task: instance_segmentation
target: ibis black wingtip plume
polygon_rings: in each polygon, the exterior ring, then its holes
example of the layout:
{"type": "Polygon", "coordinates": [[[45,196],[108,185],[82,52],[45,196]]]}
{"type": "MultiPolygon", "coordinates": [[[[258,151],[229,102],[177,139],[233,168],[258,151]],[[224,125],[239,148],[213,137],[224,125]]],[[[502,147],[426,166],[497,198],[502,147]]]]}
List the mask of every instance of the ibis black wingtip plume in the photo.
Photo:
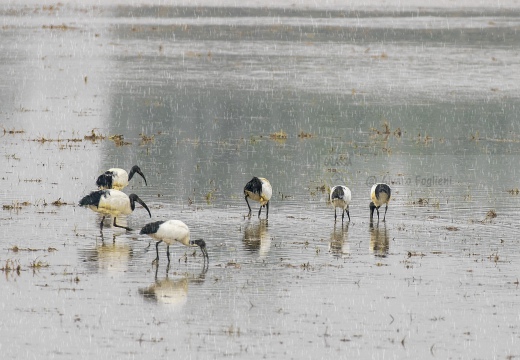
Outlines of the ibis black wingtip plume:
{"type": "Polygon", "coordinates": [[[82,206],[87,206],[91,205],[98,206],[101,198],[107,192],[104,190],[100,190],[98,191],[94,191],[89,194],[85,196],[79,201],[79,205],[82,206]]]}
{"type": "Polygon", "coordinates": [[[147,224],[141,229],[140,234],[153,234],[157,232],[160,226],[160,225],[164,223],[164,221],[157,221],[155,222],[149,223],[147,224]]]}
{"type": "Polygon", "coordinates": [[[262,184],[261,180],[257,177],[253,177],[245,186],[244,189],[244,193],[247,191],[252,192],[250,193],[261,194],[262,192],[262,184]]]}
{"type": "Polygon", "coordinates": [[[99,176],[96,181],[96,185],[100,188],[111,189],[112,187],[113,178],[113,174],[112,173],[107,171],[99,176]]]}

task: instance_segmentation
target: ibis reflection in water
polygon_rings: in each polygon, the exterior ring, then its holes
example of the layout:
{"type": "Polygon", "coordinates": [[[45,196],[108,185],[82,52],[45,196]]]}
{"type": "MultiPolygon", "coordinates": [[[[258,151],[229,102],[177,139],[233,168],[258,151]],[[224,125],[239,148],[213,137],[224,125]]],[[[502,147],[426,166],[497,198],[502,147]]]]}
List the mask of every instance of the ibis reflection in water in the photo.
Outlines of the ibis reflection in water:
{"type": "Polygon", "coordinates": [[[170,220],[166,221],[159,221],[150,223],[146,225],[141,229],[140,234],[145,234],[156,240],[156,257],[152,263],[159,263],[159,252],[158,247],[161,242],[165,242],[167,246],[167,253],[168,264],[170,264],[170,255],[169,248],[171,244],[178,243],[190,247],[200,247],[202,253],[204,258],[204,264],[209,261],[208,252],[207,254],[206,244],[203,239],[190,240],[190,231],[187,225],[183,222],[179,220],[170,220]]]}
{"type": "Polygon", "coordinates": [[[91,271],[95,271],[109,275],[113,277],[117,277],[124,276],[127,272],[131,261],[134,256],[134,251],[127,243],[115,242],[115,234],[113,242],[104,242],[98,243],[93,247],[78,250],[79,257],[82,261],[91,271]]]}
{"type": "Polygon", "coordinates": [[[268,218],[269,210],[269,202],[272,195],[272,187],[270,183],[267,179],[259,177],[254,177],[245,185],[244,190],[245,200],[247,204],[249,210],[248,217],[251,217],[251,207],[248,201],[248,198],[260,203],[260,209],[259,207],[258,217],[260,217],[262,207],[266,207],[266,219],[268,218]]]}
{"type": "Polygon", "coordinates": [[[370,221],[373,221],[373,216],[374,210],[377,210],[378,220],[379,222],[379,209],[382,205],[386,204],[384,217],[382,222],[385,222],[386,217],[386,213],[388,209],[388,204],[390,200],[391,196],[391,191],[390,187],[386,184],[382,183],[377,183],[372,186],[370,196],[371,196],[370,209],[370,221]]]}
{"type": "Polygon", "coordinates": [[[371,221],[369,227],[370,237],[370,248],[369,246],[370,253],[374,254],[374,256],[383,257],[387,257],[389,250],[389,235],[385,224],[381,229],[379,226],[374,227],[371,221]]]}
{"type": "Polygon", "coordinates": [[[186,274],[180,278],[175,280],[168,278],[168,271],[167,269],[165,278],[159,280],[157,275],[159,267],[156,267],[155,280],[153,284],[147,287],[138,289],[138,291],[145,299],[150,300],[169,307],[173,310],[179,310],[188,302],[188,290],[190,284],[202,284],[205,280],[205,274],[208,268],[204,268],[201,273],[197,276],[186,274]]]}
{"type": "Polygon", "coordinates": [[[129,182],[133,177],[135,173],[139,174],[143,179],[145,181],[145,185],[147,185],[146,179],[139,166],[135,165],[131,169],[129,173],[123,169],[117,168],[112,168],[108,170],[104,173],[99,176],[96,183],[99,189],[110,189],[121,190],[127,186],[129,182]]]}
{"type": "Polygon", "coordinates": [[[265,258],[268,254],[270,249],[271,243],[271,239],[268,232],[268,222],[265,218],[256,223],[251,223],[249,220],[245,225],[243,238],[243,242],[247,250],[254,252],[258,251],[259,255],[259,259],[265,258]]]}
{"type": "Polygon", "coordinates": [[[103,217],[100,223],[100,229],[102,232],[103,226],[103,222],[106,216],[109,215],[113,216],[113,226],[126,229],[126,230],[131,231],[132,229],[126,226],[119,225],[116,223],[116,219],[120,214],[127,215],[131,214],[135,208],[135,202],[141,204],[148,212],[150,217],[152,216],[147,205],[135,194],[126,195],[126,194],[118,190],[97,190],[99,191],[94,191],[82,198],[79,203],[80,206],[85,206],[96,212],[103,214],[103,217]]]}
{"type": "Polygon", "coordinates": [[[334,254],[340,257],[343,255],[349,255],[350,251],[348,240],[348,225],[343,226],[337,226],[335,224],[330,236],[329,251],[334,254]]]}

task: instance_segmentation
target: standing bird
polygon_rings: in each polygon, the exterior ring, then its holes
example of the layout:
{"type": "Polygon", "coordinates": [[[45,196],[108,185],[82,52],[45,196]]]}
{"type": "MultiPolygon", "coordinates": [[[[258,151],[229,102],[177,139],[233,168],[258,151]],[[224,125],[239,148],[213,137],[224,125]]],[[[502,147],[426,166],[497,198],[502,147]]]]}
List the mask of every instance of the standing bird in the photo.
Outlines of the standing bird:
{"type": "Polygon", "coordinates": [[[121,190],[128,185],[129,181],[131,180],[135,173],[138,173],[144,180],[147,186],[147,181],[140,168],[135,164],[131,169],[129,174],[124,169],[116,168],[112,168],[108,170],[97,178],[96,184],[100,190],[106,189],[110,189],[121,190]]]}
{"type": "Polygon", "coordinates": [[[383,222],[385,222],[386,214],[388,208],[388,204],[391,197],[391,189],[387,184],[383,183],[377,183],[372,186],[371,191],[371,198],[372,202],[370,202],[370,220],[373,221],[373,216],[374,208],[377,212],[379,222],[379,208],[384,204],[386,204],[384,217],[383,222]]]}
{"type": "Polygon", "coordinates": [[[167,245],[167,250],[168,266],[170,263],[170,257],[169,246],[176,242],[177,242],[186,246],[191,247],[199,246],[204,256],[204,261],[209,260],[206,248],[206,245],[203,239],[190,240],[190,231],[187,225],[183,222],[179,220],[169,220],[167,221],[159,221],[150,223],[146,225],[141,229],[140,234],[146,234],[156,240],[157,240],[156,247],[156,257],[152,264],[159,261],[159,254],[158,247],[160,243],[164,241],[167,245]]]}
{"type": "Polygon", "coordinates": [[[330,197],[330,201],[333,205],[335,210],[335,222],[337,217],[336,208],[342,208],[342,223],[344,219],[344,214],[346,210],[348,217],[350,223],[349,206],[350,201],[351,203],[351,192],[349,188],[341,185],[336,185],[331,190],[330,197]]]}
{"type": "Polygon", "coordinates": [[[116,217],[121,214],[127,215],[132,213],[135,208],[135,202],[137,202],[143,206],[148,212],[151,218],[150,211],[146,204],[135,194],[126,195],[126,194],[118,190],[97,190],[99,191],[94,191],[82,198],[79,203],[80,206],[87,206],[94,211],[103,214],[103,218],[100,224],[100,229],[102,232],[103,226],[103,222],[107,214],[114,216],[113,226],[123,228],[129,231],[133,230],[128,227],[118,225],[116,222],[116,217]]]}
{"type": "Polygon", "coordinates": [[[260,202],[260,208],[258,213],[258,217],[260,217],[262,207],[265,206],[266,208],[266,218],[268,218],[269,205],[269,201],[272,195],[272,188],[270,183],[266,178],[253,177],[253,179],[247,183],[244,189],[245,199],[249,209],[248,217],[252,216],[251,215],[251,208],[248,201],[248,198],[260,202]]]}

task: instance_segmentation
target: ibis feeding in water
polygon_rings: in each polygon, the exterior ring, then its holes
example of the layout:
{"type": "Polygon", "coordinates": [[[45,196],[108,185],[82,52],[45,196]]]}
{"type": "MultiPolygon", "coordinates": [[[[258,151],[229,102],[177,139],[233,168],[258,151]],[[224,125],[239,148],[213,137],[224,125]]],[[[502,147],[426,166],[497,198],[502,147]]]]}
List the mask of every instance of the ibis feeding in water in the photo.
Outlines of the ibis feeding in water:
{"type": "Polygon", "coordinates": [[[248,216],[251,217],[251,208],[248,201],[248,198],[260,202],[260,208],[258,213],[258,217],[260,217],[262,207],[266,206],[266,218],[268,218],[269,205],[269,201],[272,195],[272,188],[270,183],[266,178],[253,177],[253,179],[247,183],[244,189],[245,200],[248,206],[249,210],[248,216]]]}
{"type": "Polygon", "coordinates": [[[146,179],[140,168],[136,165],[134,165],[128,174],[124,169],[116,168],[112,168],[108,170],[97,178],[96,184],[99,189],[110,189],[121,190],[127,186],[130,180],[131,180],[135,173],[139,174],[144,180],[146,186],[147,184],[146,179]]]}
{"type": "Polygon", "coordinates": [[[99,191],[94,191],[82,198],[79,203],[80,206],[87,206],[94,211],[103,214],[103,218],[100,224],[101,232],[103,228],[103,222],[107,214],[114,217],[113,226],[123,228],[129,231],[131,231],[130,227],[121,226],[116,223],[116,219],[120,214],[127,215],[132,213],[135,208],[135,202],[137,202],[143,206],[148,212],[151,218],[150,211],[146,204],[135,194],[128,195],[118,190],[97,190],[99,191]]]}
{"type": "Polygon", "coordinates": [[[208,254],[206,249],[206,245],[203,239],[190,240],[190,231],[187,225],[183,222],[179,220],[169,220],[167,221],[159,221],[150,223],[146,225],[141,229],[140,234],[144,234],[148,235],[157,241],[156,246],[156,257],[152,264],[159,261],[159,252],[158,247],[161,242],[165,242],[167,246],[167,252],[168,264],[170,264],[170,256],[169,247],[176,242],[189,247],[194,247],[199,246],[204,257],[204,261],[209,260],[208,254]]]}
{"type": "Polygon", "coordinates": [[[332,188],[330,194],[330,201],[334,207],[335,213],[335,222],[337,218],[336,208],[342,208],[342,221],[343,223],[345,211],[350,222],[349,206],[351,199],[351,192],[349,188],[341,185],[337,185],[332,188]]]}
{"type": "Polygon", "coordinates": [[[391,189],[387,184],[383,183],[377,183],[372,186],[371,191],[370,213],[370,220],[373,221],[373,216],[374,210],[377,210],[378,220],[379,222],[379,208],[384,204],[386,204],[384,217],[382,222],[385,222],[386,214],[388,208],[388,204],[391,197],[391,189]]]}

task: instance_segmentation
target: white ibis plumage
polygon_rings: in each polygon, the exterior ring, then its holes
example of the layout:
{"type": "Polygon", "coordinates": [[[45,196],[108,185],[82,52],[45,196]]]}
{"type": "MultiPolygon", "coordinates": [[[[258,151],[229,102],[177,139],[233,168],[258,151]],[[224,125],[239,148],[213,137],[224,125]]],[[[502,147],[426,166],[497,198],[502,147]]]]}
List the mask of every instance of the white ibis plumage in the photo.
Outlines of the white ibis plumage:
{"type": "Polygon", "coordinates": [[[146,179],[140,168],[135,164],[131,169],[129,173],[123,169],[117,168],[112,168],[108,170],[104,173],[99,176],[96,182],[99,189],[110,189],[121,190],[128,185],[129,181],[131,180],[135,173],[139,174],[144,180],[146,186],[147,184],[146,179]]]}
{"type": "Polygon", "coordinates": [[[129,231],[133,230],[128,227],[117,225],[116,220],[117,216],[121,214],[126,215],[131,214],[135,208],[135,202],[137,202],[143,206],[148,212],[151,218],[150,211],[146,204],[135,194],[128,195],[118,190],[110,190],[102,190],[94,191],[82,198],[79,203],[80,206],[86,206],[96,212],[103,214],[103,218],[100,224],[101,232],[103,228],[103,222],[107,214],[114,217],[113,226],[123,228],[129,231]]]}
{"type": "Polygon", "coordinates": [[[165,221],[159,221],[150,223],[146,225],[141,229],[140,234],[144,234],[148,235],[157,241],[156,246],[156,258],[152,263],[159,262],[159,254],[158,247],[161,242],[165,242],[167,246],[167,251],[168,265],[170,262],[170,257],[169,246],[175,243],[179,243],[189,247],[200,247],[204,257],[204,261],[209,260],[208,254],[206,249],[206,245],[203,239],[190,240],[190,231],[187,225],[183,222],[179,220],[169,220],[165,221]]]}
{"type": "Polygon", "coordinates": [[[351,192],[349,188],[341,185],[337,185],[332,188],[330,194],[330,201],[334,207],[335,213],[335,222],[337,217],[336,208],[342,208],[342,221],[343,223],[345,211],[350,222],[349,206],[351,199],[351,192]]]}
{"type": "Polygon", "coordinates": [[[260,203],[260,208],[258,213],[258,217],[260,217],[262,207],[266,207],[266,218],[268,218],[269,205],[269,201],[272,195],[272,187],[270,183],[267,179],[259,177],[253,177],[246,185],[244,188],[244,193],[246,202],[248,206],[249,210],[248,216],[251,217],[251,208],[249,204],[248,199],[249,198],[260,203]]]}
{"type": "Polygon", "coordinates": [[[388,204],[390,200],[391,196],[391,189],[387,184],[383,183],[378,183],[373,185],[371,189],[371,193],[370,214],[370,220],[373,221],[373,216],[374,210],[377,210],[378,220],[379,222],[379,208],[384,204],[386,204],[384,217],[383,222],[385,222],[387,209],[388,209],[388,204]]]}

